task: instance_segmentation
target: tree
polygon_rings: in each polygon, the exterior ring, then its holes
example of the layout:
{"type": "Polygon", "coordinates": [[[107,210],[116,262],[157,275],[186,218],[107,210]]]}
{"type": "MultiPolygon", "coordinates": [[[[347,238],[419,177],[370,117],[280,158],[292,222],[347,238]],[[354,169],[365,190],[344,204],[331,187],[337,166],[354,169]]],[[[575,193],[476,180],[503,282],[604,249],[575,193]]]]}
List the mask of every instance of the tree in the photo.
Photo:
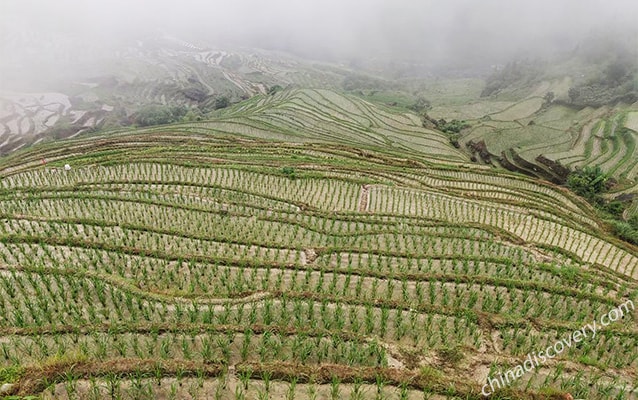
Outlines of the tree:
{"type": "Polygon", "coordinates": [[[281,170],[283,174],[287,176],[291,179],[294,180],[296,177],[295,170],[294,168],[289,166],[286,166],[281,169],[281,170]]]}
{"type": "Polygon", "coordinates": [[[172,120],[172,116],[168,110],[163,108],[155,107],[147,107],[138,113],[135,119],[136,123],[140,126],[148,126],[164,124],[170,123],[172,120]]]}
{"type": "Polygon", "coordinates": [[[450,134],[456,134],[460,133],[463,129],[471,127],[465,120],[460,120],[454,119],[448,122],[444,119],[440,119],[437,121],[435,121],[436,128],[443,132],[450,134]]]}
{"type": "Polygon", "coordinates": [[[268,95],[273,95],[282,90],[283,90],[283,87],[280,85],[274,85],[269,88],[267,92],[268,95]]]}
{"type": "Polygon", "coordinates": [[[228,97],[226,96],[221,96],[215,99],[215,109],[219,109],[228,107],[230,105],[230,101],[228,97]]]}
{"type": "Polygon", "coordinates": [[[187,112],[186,108],[181,106],[175,106],[171,107],[163,105],[149,105],[144,107],[135,115],[134,120],[137,125],[142,126],[149,126],[167,124],[180,120],[187,112]]]}
{"type": "Polygon", "coordinates": [[[200,111],[198,109],[196,113],[193,109],[190,109],[185,115],[183,118],[184,123],[185,122],[191,122],[200,121],[202,120],[202,116],[200,111]]]}
{"type": "Polygon", "coordinates": [[[577,194],[589,200],[598,204],[602,204],[602,199],[599,195],[607,189],[607,183],[609,178],[602,170],[600,166],[591,167],[586,165],[584,168],[576,170],[568,176],[567,183],[571,190],[577,194]]]}
{"type": "Polygon", "coordinates": [[[550,91],[546,93],[543,98],[546,105],[548,105],[552,103],[555,98],[555,93],[552,91],[550,91]]]}

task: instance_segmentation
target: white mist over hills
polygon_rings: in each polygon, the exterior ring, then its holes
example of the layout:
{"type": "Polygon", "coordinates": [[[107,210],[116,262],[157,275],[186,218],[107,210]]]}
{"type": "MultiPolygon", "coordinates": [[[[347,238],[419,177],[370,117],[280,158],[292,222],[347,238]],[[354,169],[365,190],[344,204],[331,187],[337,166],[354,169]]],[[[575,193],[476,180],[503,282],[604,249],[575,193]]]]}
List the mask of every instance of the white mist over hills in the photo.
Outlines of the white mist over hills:
{"type": "Polygon", "coordinates": [[[110,57],[122,45],[150,35],[168,34],[221,47],[240,46],[284,51],[313,59],[346,62],[361,60],[404,61],[424,63],[433,66],[454,66],[503,62],[515,57],[533,56],[572,48],[591,34],[607,33],[621,40],[637,40],[638,2],[627,0],[500,1],[492,0],[478,2],[469,0],[435,1],[388,0],[308,1],[276,0],[272,1],[242,0],[231,2],[189,0],[174,2],[169,0],[151,1],[77,1],[5,0],[0,7],[0,50],[2,85],[15,80],[43,79],[42,75],[56,77],[64,69],[69,73],[110,57]]]}

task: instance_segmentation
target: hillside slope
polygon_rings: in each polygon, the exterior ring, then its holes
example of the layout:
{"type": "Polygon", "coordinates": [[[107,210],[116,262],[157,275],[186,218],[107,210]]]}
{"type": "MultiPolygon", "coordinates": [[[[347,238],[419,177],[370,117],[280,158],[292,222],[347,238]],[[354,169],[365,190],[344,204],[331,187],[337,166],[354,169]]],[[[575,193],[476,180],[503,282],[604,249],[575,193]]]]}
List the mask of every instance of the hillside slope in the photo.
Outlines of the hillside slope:
{"type": "Polygon", "coordinates": [[[49,60],[46,54],[37,54],[34,59],[18,61],[12,59],[0,65],[0,154],[6,154],[28,145],[42,141],[71,137],[83,132],[130,125],[136,121],[136,116],[151,106],[166,108],[180,108],[198,115],[205,114],[227,103],[234,103],[258,94],[264,94],[274,86],[290,86],[333,88],[339,87],[345,76],[353,73],[348,68],[299,59],[291,55],[257,49],[220,48],[207,43],[194,43],[170,36],[153,36],[125,43],[113,49],[95,48],[95,44],[77,40],[69,42],[46,36],[21,37],[5,27],[0,27],[6,38],[0,46],[8,47],[2,54],[20,54],[21,49],[43,46],[65,54],[57,57],[62,64],[46,72],[45,83],[33,77],[23,84],[19,84],[26,65],[31,65],[40,60],[49,60]]]}
{"type": "Polygon", "coordinates": [[[468,152],[477,152],[483,145],[490,156],[489,162],[504,168],[558,183],[565,183],[568,171],[587,166],[599,166],[615,180],[615,185],[607,196],[612,199],[625,194],[625,200],[633,197],[638,207],[638,153],[636,147],[638,128],[635,123],[638,113],[638,103],[630,104],[619,103],[605,106],[579,108],[569,104],[567,97],[570,79],[564,78],[540,83],[527,88],[527,93],[523,96],[505,101],[495,98],[476,100],[454,106],[435,107],[430,113],[432,117],[465,120],[472,126],[461,134],[460,140],[468,152]],[[544,96],[551,92],[557,98],[549,103],[544,96]]]}
{"type": "MultiPolygon", "coordinates": [[[[439,133],[422,128],[418,120],[325,90],[299,90],[252,98],[210,121],[100,134],[40,145],[0,159],[0,363],[12,394],[42,394],[43,398],[264,398],[479,398],[489,375],[494,377],[618,306],[638,297],[638,250],[606,235],[593,210],[577,196],[543,181],[472,164],[439,133]]],[[[561,399],[568,392],[580,399],[635,398],[638,363],[636,310],[518,380],[492,398],[561,399]]]]}

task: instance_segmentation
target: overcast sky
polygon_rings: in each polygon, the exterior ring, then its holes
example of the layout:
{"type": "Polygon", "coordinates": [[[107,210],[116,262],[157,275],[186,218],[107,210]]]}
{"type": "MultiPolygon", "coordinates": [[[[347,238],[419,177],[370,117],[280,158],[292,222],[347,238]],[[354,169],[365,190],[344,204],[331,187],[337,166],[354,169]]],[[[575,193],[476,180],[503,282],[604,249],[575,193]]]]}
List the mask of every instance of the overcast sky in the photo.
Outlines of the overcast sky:
{"type": "Polygon", "coordinates": [[[166,33],[219,46],[238,45],[284,50],[319,59],[327,58],[344,61],[360,58],[454,62],[480,55],[495,62],[528,53],[568,48],[592,32],[614,31],[635,38],[638,25],[638,0],[223,0],[0,0],[0,63],[18,65],[31,63],[46,64],[57,57],[55,48],[66,49],[70,46],[78,46],[78,58],[118,45],[122,39],[134,39],[149,34],[166,33]]]}

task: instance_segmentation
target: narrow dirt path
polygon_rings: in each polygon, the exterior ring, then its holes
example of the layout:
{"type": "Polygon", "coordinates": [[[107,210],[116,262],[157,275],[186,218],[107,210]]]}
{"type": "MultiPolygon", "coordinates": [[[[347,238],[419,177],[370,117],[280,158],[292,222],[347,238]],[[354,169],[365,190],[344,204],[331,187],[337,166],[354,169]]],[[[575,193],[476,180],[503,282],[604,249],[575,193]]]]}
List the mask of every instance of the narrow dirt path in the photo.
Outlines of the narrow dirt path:
{"type": "Polygon", "coordinates": [[[369,208],[369,193],[370,185],[364,185],[361,187],[361,191],[359,203],[359,211],[362,212],[367,212],[369,208]]]}

